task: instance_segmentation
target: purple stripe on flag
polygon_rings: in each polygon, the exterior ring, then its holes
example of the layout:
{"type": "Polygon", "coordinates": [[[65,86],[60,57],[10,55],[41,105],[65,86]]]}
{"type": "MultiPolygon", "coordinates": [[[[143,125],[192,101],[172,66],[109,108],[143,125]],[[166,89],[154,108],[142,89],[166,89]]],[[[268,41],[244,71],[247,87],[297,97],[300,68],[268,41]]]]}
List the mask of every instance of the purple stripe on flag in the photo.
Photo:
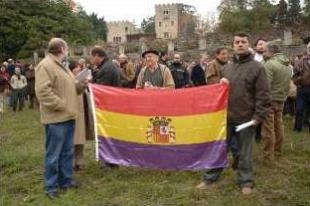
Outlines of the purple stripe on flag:
{"type": "Polygon", "coordinates": [[[114,139],[102,137],[98,137],[99,145],[99,159],[111,163],[126,166],[132,166],[136,167],[157,169],[176,170],[195,170],[215,168],[222,168],[227,166],[226,141],[219,141],[200,144],[184,145],[168,145],[140,144],[122,141],[114,139]]]}

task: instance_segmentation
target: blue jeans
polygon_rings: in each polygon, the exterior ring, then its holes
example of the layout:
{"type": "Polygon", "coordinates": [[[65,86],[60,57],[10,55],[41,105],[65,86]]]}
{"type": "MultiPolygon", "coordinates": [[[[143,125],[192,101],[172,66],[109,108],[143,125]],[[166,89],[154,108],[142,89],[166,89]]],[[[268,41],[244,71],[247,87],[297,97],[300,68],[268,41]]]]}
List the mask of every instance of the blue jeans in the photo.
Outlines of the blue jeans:
{"type": "Polygon", "coordinates": [[[72,165],[73,161],[73,137],[74,133],[75,121],[74,120],[70,120],[65,122],[50,124],[45,124],[45,134],[46,138],[45,145],[45,160],[44,183],[45,192],[49,193],[55,191],[56,191],[57,187],[65,187],[71,184],[72,181],[73,171],[72,165]]]}
{"type": "MultiPolygon", "coordinates": [[[[303,123],[305,116],[305,111],[310,109],[310,87],[300,87],[297,89],[296,108],[295,121],[294,130],[299,132],[302,131],[303,123]]],[[[309,118],[308,116],[307,118],[309,118]]]]}

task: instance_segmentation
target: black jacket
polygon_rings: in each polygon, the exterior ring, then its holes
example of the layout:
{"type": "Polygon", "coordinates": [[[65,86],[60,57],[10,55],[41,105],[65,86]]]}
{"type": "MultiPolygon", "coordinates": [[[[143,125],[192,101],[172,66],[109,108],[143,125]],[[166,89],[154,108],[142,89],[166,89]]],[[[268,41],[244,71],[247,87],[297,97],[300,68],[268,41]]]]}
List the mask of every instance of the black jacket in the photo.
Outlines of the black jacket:
{"type": "Polygon", "coordinates": [[[173,62],[169,67],[171,73],[175,83],[175,88],[182,88],[189,84],[189,75],[185,67],[180,63],[173,62]]]}
{"type": "Polygon", "coordinates": [[[105,85],[109,86],[120,87],[120,76],[117,70],[114,66],[111,60],[105,59],[99,67],[98,71],[94,73],[94,78],[93,76],[94,83],[99,84],[105,85]]]}
{"type": "Polygon", "coordinates": [[[197,86],[206,85],[205,73],[201,66],[199,65],[201,64],[198,64],[192,68],[191,77],[191,81],[193,82],[194,86],[197,86]]]}

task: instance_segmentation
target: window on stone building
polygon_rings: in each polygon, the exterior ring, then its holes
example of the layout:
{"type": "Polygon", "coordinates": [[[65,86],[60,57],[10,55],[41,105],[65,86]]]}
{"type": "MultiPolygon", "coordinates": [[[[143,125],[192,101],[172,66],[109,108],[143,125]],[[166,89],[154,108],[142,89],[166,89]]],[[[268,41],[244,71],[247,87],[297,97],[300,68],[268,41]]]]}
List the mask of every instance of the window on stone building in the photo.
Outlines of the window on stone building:
{"type": "Polygon", "coordinates": [[[115,36],[117,37],[113,37],[113,42],[116,43],[120,43],[121,41],[121,37],[115,36]]]}
{"type": "Polygon", "coordinates": [[[164,32],[164,38],[169,38],[169,32],[164,32]]]}
{"type": "Polygon", "coordinates": [[[125,27],[125,31],[127,34],[128,30],[128,27],[125,27]]]}
{"type": "Polygon", "coordinates": [[[174,26],[174,21],[171,21],[171,26],[174,26]]]}
{"type": "Polygon", "coordinates": [[[159,27],[161,27],[162,23],[163,22],[159,22],[159,27]]]}
{"type": "Polygon", "coordinates": [[[164,14],[167,15],[169,14],[168,10],[164,10],[164,14]]]}

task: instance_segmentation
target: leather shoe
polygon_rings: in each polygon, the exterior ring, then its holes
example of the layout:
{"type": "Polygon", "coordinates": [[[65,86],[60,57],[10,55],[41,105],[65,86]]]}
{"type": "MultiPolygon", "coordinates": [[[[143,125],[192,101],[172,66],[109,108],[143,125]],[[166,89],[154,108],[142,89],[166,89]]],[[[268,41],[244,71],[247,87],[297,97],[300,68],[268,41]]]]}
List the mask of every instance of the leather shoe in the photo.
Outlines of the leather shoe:
{"type": "Polygon", "coordinates": [[[72,181],[70,184],[65,186],[61,187],[62,190],[72,189],[76,189],[79,188],[80,185],[75,181],[72,181]]]}
{"type": "Polygon", "coordinates": [[[52,191],[54,192],[50,192],[46,193],[47,197],[52,200],[54,200],[58,198],[59,197],[57,191],[52,191]]]}

